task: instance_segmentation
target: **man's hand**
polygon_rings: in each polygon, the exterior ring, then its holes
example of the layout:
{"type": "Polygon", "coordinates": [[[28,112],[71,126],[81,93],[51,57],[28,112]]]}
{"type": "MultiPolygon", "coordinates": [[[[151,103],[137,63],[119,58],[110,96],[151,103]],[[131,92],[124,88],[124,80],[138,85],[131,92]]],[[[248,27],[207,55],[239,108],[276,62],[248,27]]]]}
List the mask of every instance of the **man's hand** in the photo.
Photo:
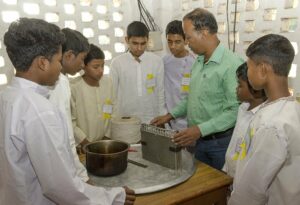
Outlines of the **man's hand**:
{"type": "Polygon", "coordinates": [[[173,140],[174,143],[181,146],[185,146],[192,145],[195,141],[201,137],[201,133],[199,127],[197,126],[194,126],[190,127],[181,131],[174,135],[173,140]]]}
{"type": "Polygon", "coordinates": [[[164,124],[169,122],[170,120],[174,119],[172,115],[169,113],[168,114],[161,116],[159,116],[151,120],[150,124],[155,126],[159,126],[164,125],[164,124]]]}
{"type": "Polygon", "coordinates": [[[133,205],[136,198],[135,195],[134,191],[129,188],[125,186],[126,187],[122,187],[125,189],[126,196],[124,205],[133,205]]]}

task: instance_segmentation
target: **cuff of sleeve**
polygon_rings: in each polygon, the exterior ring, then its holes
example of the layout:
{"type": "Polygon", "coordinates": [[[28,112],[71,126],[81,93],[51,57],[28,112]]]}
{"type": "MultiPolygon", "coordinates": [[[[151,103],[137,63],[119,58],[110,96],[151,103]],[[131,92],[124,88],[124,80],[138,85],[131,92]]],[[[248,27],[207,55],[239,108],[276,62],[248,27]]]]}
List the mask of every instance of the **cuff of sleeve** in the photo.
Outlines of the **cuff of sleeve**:
{"type": "Polygon", "coordinates": [[[204,137],[212,133],[213,133],[214,128],[213,128],[212,124],[208,122],[204,122],[204,123],[198,125],[199,128],[201,133],[201,136],[204,137]]]}
{"type": "Polygon", "coordinates": [[[111,189],[110,188],[110,192],[115,192],[115,197],[113,201],[112,205],[124,205],[126,200],[126,193],[124,189],[125,188],[120,187],[116,187],[111,189]]]}
{"type": "Polygon", "coordinates": [[[171,114],[171,115],[175,120],[176,118],[176,117],[175,113],[170,112],[169,114],[171,114]]]}
{"type": "Polygon", "coordinates": [[[89,178],[87,174],[85,174],[87,175],[83,174],[79,177],[85,182],[88,182],[89,178]]]}
{"type": "Polygon", "coordinates": [[[174,120],[175,119],[179,117],[181,117],[181,113],[180,110],[179,110],[175,108],[169,113],[173,116],[174,120]]]}
{"type": "Polygon", "coordinates": [[[79,145],[86,137],[86,136],[81,130],[79,133],[79,129],[76,133],[77,134],[73,134],[75,135],[76,145],[79,145]]]}

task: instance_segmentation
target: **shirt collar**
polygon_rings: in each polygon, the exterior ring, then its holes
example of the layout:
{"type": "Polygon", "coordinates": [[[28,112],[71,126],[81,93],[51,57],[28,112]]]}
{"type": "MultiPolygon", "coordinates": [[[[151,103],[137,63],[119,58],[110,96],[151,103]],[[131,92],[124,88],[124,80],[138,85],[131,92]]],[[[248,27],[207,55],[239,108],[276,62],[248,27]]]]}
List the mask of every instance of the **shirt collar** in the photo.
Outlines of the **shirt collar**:
{"type": "Polygon", "coordinates": [[[262,104],[259,105],[255,107],[248,111],[251,112],[254,114],[258,111],[262,104]]]}
{"type": "MultiPolygon", "coordinates": [[[[135,58],[131,53],[129,50],[128,52],[127,52],[131,59],[137,62],[135,58]]],[[[145,52],[144,50],[144,53],[139,57],[140,61],[144,61],[143,60],[145,57],[146,50],[145,52]]]]}
{"type": "Polygon", "coordinates": [[[11,85],[15,87],[18,87],[24,89],[28,89],[32,90],[37,93],[47,98],[49,97],[49,89],[45,86],[40,85],[34,82],[23,78],[17,77],[13,77],[11,85]]]}
{"type": "MultiPolygon", "coordinates": [[[[219,44],[214,51],[212,55],[206,63],[207,65],[210,62],[214,62],[220,64],[223,57],[225,51],[225,47],[220,43],[219,44]]],[[[198,61],[204,61],[204,55],[199,55],[197,58],[198,61]]]]}

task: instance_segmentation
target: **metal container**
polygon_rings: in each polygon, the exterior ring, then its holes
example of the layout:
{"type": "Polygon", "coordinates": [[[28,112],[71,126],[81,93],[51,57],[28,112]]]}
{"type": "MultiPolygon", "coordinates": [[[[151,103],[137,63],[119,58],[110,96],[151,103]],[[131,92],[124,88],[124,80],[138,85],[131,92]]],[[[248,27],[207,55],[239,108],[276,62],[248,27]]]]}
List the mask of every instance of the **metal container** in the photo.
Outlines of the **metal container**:
{"type": "Polygon", "coordinates": [[[127,167],[127,163],[128,155],[129,144],[121,141],[113,140],[101,140],[103,141],[98,141],[88,144],[84,146],[84,150],[86,153],[86,167],[89,173],[98,176],[112,176],[117,175],[125,171],[127,167]]]}

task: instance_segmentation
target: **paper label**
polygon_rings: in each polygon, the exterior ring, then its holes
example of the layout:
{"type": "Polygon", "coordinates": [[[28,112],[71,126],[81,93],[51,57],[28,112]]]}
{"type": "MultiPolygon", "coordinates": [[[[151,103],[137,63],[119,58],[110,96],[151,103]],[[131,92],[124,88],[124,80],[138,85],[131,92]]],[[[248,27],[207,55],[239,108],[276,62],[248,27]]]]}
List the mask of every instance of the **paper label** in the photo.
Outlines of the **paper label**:
{"type": "Polygon", "coordinates": [[[189,88],[191,77],[190,79],[190,75],[191,74],[187,73],[185,75],[184,73],[181,83],[181,91],[184,92],[189,92],[189,88]]]}
{"type": "Polygon", "coordinates": [[[154,75],[152,74],[147,74],[147,78],[146,85],[147,91],[149,94],[153,93],[155,85],[156,85],[154,75]]]}
{"type": "Polygon", "coordinates": [[[110,99],[106,99],[105,103],[102,108],[103,116],[104,119],[110,119],[111,117],[112,112],[113,108],[112,104],[110,99]]]}

